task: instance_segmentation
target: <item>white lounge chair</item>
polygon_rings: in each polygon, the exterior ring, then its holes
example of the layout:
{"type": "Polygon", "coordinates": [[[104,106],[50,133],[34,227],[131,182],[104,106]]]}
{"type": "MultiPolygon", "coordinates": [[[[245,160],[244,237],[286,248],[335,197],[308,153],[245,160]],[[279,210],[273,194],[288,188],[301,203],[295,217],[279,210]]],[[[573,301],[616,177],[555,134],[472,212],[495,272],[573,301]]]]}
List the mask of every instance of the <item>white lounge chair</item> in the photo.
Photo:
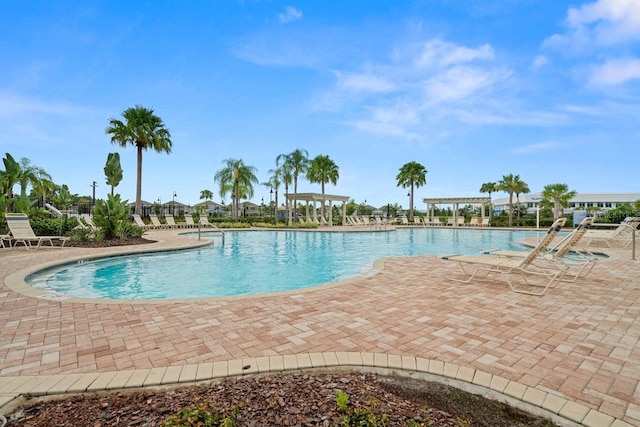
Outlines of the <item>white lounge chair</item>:
{"type": "Polygon", "coordinates": [[[468,284],[482,273],[487,276],[493,273],[500,274],[514,292],[538,296],[543,295],[550,286],[560,280],[566,269],[554,265],[539,267],[534,262],[537,258],[544,254],[566,222],[566,218],[558,218],[553,224],[547,233],[533,249],[523,258],[493,256],[489,255],[453,255],[440,257],[441,259],[454,261],[458,262],[464,274],[468,276],[465,280],[447,276],[448,279],[468,284]],[[537,292],[517,286],[512,279],[515,274],[519,274],[526,286],[539,286],[543,289],[537,292]],[[541,285],[530,280],[531,277],[542,277],[547,282],[541,285]],[[473,271],[466,271],[468,266],[476,267],[473,271]]]}
{"type": "Polygon", "coordinates": [[[194,228],[198,225],[196,225],[191,214],[185,213],[184,217],[185,217],[186,228],[194,228]]]}
{"type": "MultiPolygon", "coordinates": [[[[609,247],[614,247],[616,246],[625,248],[629,246],[632,240],[632,235],[633,229],[637,229],[640,224],[640,219],[634,218],[626,218],[615,230],[589,230],[585,235],[586,245],[589,245],[593,243],[600,242],[605,244],[609,247]]],[[[639,236],[637,232],[635,236],[639,236]]]]}
{"type": "Polygon", "coordinates": [[[53,242],[54,240],[62,242],[60,246],[62,248],[68,239],[69,238],[62,236],[37,236],[31,227],[28,216],[22,213],[6,213],[5,216],[11,237],[14,243],[13,247],[17,247],[17,244],[22,243],[29,250],[32,246],[30,242],[37,241],[36,249],[40,248],[43,242],[48,242],[53,247],[55,246],[53,242]]]}
{"type": "Polygon", "coordinates": [[[133,214],[133,217],[135,225],[144,229],[148,229],[153,228],[155,227],[149,225],[145,223],[144,222],[140,216],[141,215],[135,214],[133,214]]]}
{"type": "Polygon", "coordinates": [[[479,223],[479,219],[476,217],[472,217],[467,225],[467,226],[474,227],[478,227],[479,223]]]}
{"type": "Polygon", "coordinates": [[[153,226],[153,228],[160,229],[165,229],[169,228],[166,224],[162,224],[157,216],[158,215],[152,214],[151,213],[149,217],[153,226]]]}

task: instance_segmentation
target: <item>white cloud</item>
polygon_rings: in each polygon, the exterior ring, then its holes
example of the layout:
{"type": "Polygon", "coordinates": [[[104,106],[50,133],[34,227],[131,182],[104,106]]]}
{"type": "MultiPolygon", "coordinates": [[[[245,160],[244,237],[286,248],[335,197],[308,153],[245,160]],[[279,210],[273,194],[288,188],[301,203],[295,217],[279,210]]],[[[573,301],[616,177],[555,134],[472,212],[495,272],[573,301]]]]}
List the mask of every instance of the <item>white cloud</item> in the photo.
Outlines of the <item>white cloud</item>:
{"type": "Polygon", "coordinates": [[[545,151],[551,151],[556,150],[562,148],[562,144],[557,142],[553,142],[549,141],[550,142],[542,142],[531,144],[516,148],[512,152],[516,154],[528,154],[540,152],[545,151]]]}
{"type": "Polygon", "coordinates": [[[291,6],[287,6],[284,12],[278,14],[278,18],[279,22],[284,23],[289,23],[297,20],[302,19],[303,15],[301,11],[291,6]]]}
{"type": "Polygon", "coordinates": [[[456,66],[438,73],[426,81],[425,88],[427,97],[429,103],[434,103],[456,101],[464,99],[484,89],[489,89],[498,81],[504,80],[507,76],[500,73],[475,67],[463,66],[456,66]]]}
{"type": "Polygon", "coordinates": [[[457,45],[455,43],[444,41],[440,39],[435,39],[427,42],[423,45],[421,54],[416,61],[416,65],[420,67],[444,67],[471,62],[477,60],[494,60],[494,52],[490,45],[486,44],[475,49],[457,45]]]}
{"type": "Polygon", "coordinates": [[[356,92],[387,92],[393,90],[394,84],[383,78],[369,74],[345,73],[336,72],[338,79],[338,87],[341,89],[356,92]]]}
{"type": "Polygon", "coordinates": [[[534,59],[532,63],[532,68],[534,69],[538,69],[542,68],[548,64],[549,64],[549,59],[547,56],[543,55],[537,55],[534,59]]]}
{"type": "Polygon", "coordinates": [[[555,34],[545,40],[543,47],[567,47],[574,51],[589,51],[595,47],[612,46],[640,40],[640,0],[599,0],[594,3],[590,3],[577,7],[573,7],[568,10],[566,21],[567,30],[566,34],[555,34]]]}
{"type": "Polygon", "coordinates": [[[599,65],[593,67],[590,79],[589,84],[593,86],[602,86],[619,85],[631,80],[640,79],[640,59],[634,58],[624,58],[611,60],[603,64],[599,65]]]}

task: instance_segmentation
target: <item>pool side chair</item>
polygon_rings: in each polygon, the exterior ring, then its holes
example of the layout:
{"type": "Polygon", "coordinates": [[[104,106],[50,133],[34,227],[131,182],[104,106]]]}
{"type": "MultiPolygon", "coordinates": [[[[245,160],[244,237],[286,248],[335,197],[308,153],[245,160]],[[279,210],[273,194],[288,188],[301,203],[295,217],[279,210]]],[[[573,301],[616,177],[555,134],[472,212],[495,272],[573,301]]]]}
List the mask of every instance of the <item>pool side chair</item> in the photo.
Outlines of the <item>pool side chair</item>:
{"type": "Polygon", "coordinates": [[[10,234],[14,242],[13,247],[15,247],[20,243],[22,243],[28,251],[32,246],[31,242],[37,241],[36,250],[40,248],[43,242],[49,242],[51,247],[55,247],[53,242],[54,240],[62,242],[60,247],[63,247],[68,238],[63,236],[37,236],[31,227],[28,216],[22,213],[6,213],[5,216],[10,234]]]}
{"type": "Polygon", "coordinates": [[[479,219],[476,217],[472,217],[467,225],[467,226],[472,227],[478,227],[479,225],[479,219]]]}
{"type": "MultiPolygon", "coordinates": [[[[605,243],[609,247],[620,247],[625,248],[629,246],[632,240],[632,234],[633,229],[637,229],[640,224],[640,220],[633,218],[626,218],[615,230],[590,230],[586,233],[585,238],[587,246],[597,242],[605,243]]],[[[640,234],[636,233],[636,238],[640,234]]]]}
{"type": "Polygon", "coordinates": [[[439,217],[434,217],[429,223],[430,226],[441,226],[443,225],[440,221],[439,217]]]}
{"type": "Polygon", "coordinates": [[[135,225],[146,230],[154,227],[149,225],[145,223],[144,222],[140,216],[141,215],[135,214],[132,215],[135,225]]]}
{"type": "Polygon", "coordinates": [[[162,224],[156,214],[150,214],[150,218],[153,228],[158,229],[165,229],[169,228],[166,224],[162,224]]]}
{"type": "MultiPolygon", "coordinates": [[[[573,283],[579,278],[586,278],[595,265],[599,258],[581,245],[580,242],[591,227],[595,219],[594,217],[586,217],[582,221],[571,233],[566,236],[556,245],[547,249],[544,255],[538,258],[535,262],[546,263],[555,263],[565,270],[561,281],[573,283]]],[[[488,254],[500,256],[522,258],[529,253],[524,251],[496,250],[484,252],[488,254]]]]}
{"type": "Polygon", "coordinates": [[[463,217],[458,217],[457,220],[456,225],[459,226],[465,226],[465,218],[463,217]]]}
{"type": "Polygon", "coordinates": [[[327,221],[324,217],[320,216],[320,225],[323,226],[329,226],[329,223],[327,221]]]}
{"type": "Polygon", "coordinates": [[[175,220],[175,219],[172,214],[167,214],[169,215],[165,215],[165,219],[167,227],[170,228],[174,229],[179,228],[184,228],[184,224],[178,223],[175,220]]]}
{"type": "Polygon", "coordinates": [[[424,226],[424,224],[421,217],[419,216],[415,216],[414,219],[414,225],[423,226],[424,226]]]}
{"type": "Polygon", "coordinates": [[[403,215],[401,218],[401,224],[404,225],[409,225],[409,223],[408,219],[406,215],[403,215]]]}
{"type": "Polygon", "coordinates": [[[542,256],[556,237],[563,226],[566,222],[566,218],[558,218],[553,224],[547,233],[529,253],[523,258],[493,256],[489,255],[452,255],[439,257],[444,261],[456,261],[460,266],[467,279],[446,276],[450,280],[468,284],[478,277],[485,278],[494,273],[503,277],[513,292],[537,296],[543,295],[546,290],[561,279],[566,269],[553,265],[541,267],[534,263],[538,257],[542,256]],[[522,287],[512,279],[516,275],[520,276],[527,288],[522,287]],[[533,282],[531,278],[542,278],[544,283],[533,282]],[[530,290],[534,287],[543,288],[538,291],[530,290]],[[482,273],[483,277],[478,275],[482,273]]]}
{"type": "Polygon", "coordinates": [[[5,248],[7,248],[7,246],[5,246],[5,242],[6,240],[9,249],[12,247],[11,242],[11,236],[8,234],[2,234],[4,235],[0,235],[0,247],[5,248]]]}
{"type": "Polygon", "coordinates": [[[197,226],[194,221],[193,218],[192,214],[185,213],[184,215],[185,219],[185,227],[188,228],[194,228],[197,226]]]}
{"type": "Polygon", "coordinates": [[[213,228],[218,228],[208,221],[208,217],[206,216],[201,216],[199,222],[200,225],[204,227],[213,228]]]}

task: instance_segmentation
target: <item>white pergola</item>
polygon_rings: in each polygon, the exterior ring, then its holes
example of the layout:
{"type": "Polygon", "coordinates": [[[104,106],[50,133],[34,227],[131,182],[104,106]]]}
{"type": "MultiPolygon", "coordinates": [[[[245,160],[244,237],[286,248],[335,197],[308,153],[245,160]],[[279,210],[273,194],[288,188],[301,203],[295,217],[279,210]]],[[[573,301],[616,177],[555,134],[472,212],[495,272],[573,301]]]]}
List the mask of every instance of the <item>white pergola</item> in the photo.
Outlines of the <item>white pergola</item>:
{"type": "MultiPolygon", "coordinates": [[[[325,218],[329,226],[332,226],[332,213],[333,201],[342,202],[342,224],[346,223],[346,202],[348,202],[349,198],[348,196],[344,196],[316,193],[297,193],[295,196],[296,202],[302,201],[306,202],[306,212],[305,217],[307,220],[312,219],[317,222],[317,212],[316,201],[324,205],[327,201],[329,202],[328,211],[328,218],[325,218]],[[310,206],[312,203],[311,216],[310,215],[310,206]]],[[[287,202],[287,209],[294,200],[294,194],[290,193],[285,195],[287,202]]]]}
{"type": "Polygon", "coordinates": [[[458,210],[459,204],[467,205],[468,204],[474,205],[475,204],[480,204],[481,208],[481,215],[484,219],[485,213],[485,204],[492,200],[488,197],[460,197],[456,198],[424,198],[423,201],[427,205],[427,209],[430,213],[430,217],[433,218],[434,214],[435,205],[444,204],[449,205],[453,205],[454,209],[454,224],[457,224],[458,210]]]}

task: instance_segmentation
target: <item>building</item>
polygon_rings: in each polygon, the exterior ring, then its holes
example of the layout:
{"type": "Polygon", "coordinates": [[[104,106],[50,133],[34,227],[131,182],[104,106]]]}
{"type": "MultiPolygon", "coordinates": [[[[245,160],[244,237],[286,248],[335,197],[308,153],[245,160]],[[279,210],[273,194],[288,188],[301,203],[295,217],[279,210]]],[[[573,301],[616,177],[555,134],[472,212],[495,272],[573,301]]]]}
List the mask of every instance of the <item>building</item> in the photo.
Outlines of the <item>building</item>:
{"type": "MultiPolygon", "coordinates": [[[[570,213],[577,209],[584,210],[590,207],[599,208],[600,212],[615,208],[624,204],[633,204],[640,199],[640,193],[578,193],[575,197],[571,199],[568,206],[564,209],[565,213],[570,213]]],[[[537,205],[542,199],[541,193],[532,193],[528,194],[521,194],[519,198],[520,204],[526,206],[528,213],[535,213],[537,205]]],[[[494,214],[499,214],[504,211],[508,212],[509,206],[509,197],[496,199],[492,201],[494,214]]],[[[514,205],[517,204],[517,199],[514,193],[513,200],[514,205]]]]}

